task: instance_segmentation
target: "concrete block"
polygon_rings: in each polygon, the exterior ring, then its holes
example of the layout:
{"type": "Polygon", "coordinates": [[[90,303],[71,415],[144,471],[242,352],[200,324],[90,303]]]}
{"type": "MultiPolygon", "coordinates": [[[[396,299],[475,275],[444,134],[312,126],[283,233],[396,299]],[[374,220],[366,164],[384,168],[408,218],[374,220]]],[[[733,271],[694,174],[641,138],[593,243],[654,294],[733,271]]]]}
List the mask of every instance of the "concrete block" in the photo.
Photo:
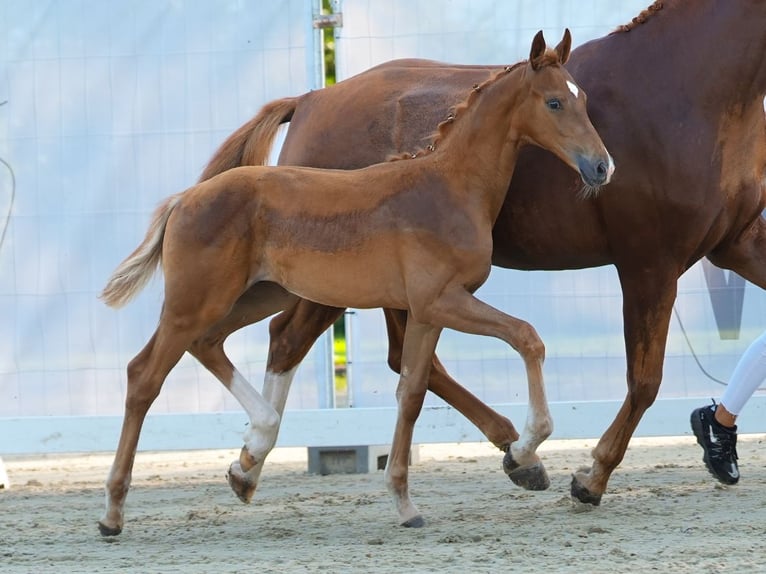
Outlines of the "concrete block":
{"type": "MultiPolygon", "coordinates": [[[[354,474],[371,473],[385,469],[390,449],[390,445],[359,445],[356,446],[308,447],[308,473],[323,475],[334,474],[354,474]]],[[[419,445],[412,445],[409,464],[419,461],[419,445]]]]}

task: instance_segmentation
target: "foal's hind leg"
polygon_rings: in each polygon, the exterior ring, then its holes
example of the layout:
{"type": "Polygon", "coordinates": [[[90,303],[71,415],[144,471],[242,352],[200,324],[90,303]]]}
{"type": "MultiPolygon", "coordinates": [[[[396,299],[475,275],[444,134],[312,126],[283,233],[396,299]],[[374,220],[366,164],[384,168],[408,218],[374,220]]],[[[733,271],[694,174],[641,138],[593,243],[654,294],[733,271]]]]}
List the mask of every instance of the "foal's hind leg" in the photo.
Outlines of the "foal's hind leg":
{"type": "Polygon", "coordinates": [[[158,395],[165,378],[184,353],[195,336],[194,328],[189,328],[182,330],[173,326],[173,322],[167,319],[167,314],[163,312],[157,330],[144,348],[128,365],[128,379],[124,418],[120,437],[114,460],[106,483],[106,507],[105,514],[99,522],[99,530],[103,536],[113,536],[121,533],[124,521],[124,503],[130,486],[134,461],[140,432],[148,410],[158,395]]]}
{"type": "Polygon", "coordinates": [[[414,426],[422,407],[427,387],[428,373],[431,367],[431,361],[440,333],[441,329],[419,323],[410,318],[405,332],[402,356],[402,370],[396,393],[398,402],[398,413],[394,435],[385,471],[386,486],[393,497],[402,525],[409,527],[421,527],[424,523],[422,516],[410,499],[408,485],[408,466],[414,426]]]}
{"type": "Polygon", "coordinates": [[[291,308],[298,299],[273,283],[259,283],[251,287],[237,302],[226,317],[219,321],[192,345],[190,351],[235,397],[247,413],[250,423],[239,459],[231,464],[227,476],[230,485],[241,501],[249,503],[256,489],[266,457],[276,443],[281,420],[289,390],[297,365],[278,372],[267,367],[262,395],[258,393],[233,365],[226,355],[223,346],[226,339],[230,334],[245,326],[255,323],[281,310],[291,308]]]}
{"type": "Polygon", "coordinates": [[[269,396],[263,396],[255,390],[245,377],[235,368],[226,355],[222,343],[217,344],[195,343],[192,352],[197,359],[227,387],[247,413],[250,425],[244,437],[244,442],[239,459],[231,463],[227,476],[229,484],[241,502],[249,503],[254,495],[266,457],[276,443],[287,394],[295,371],[291,371],[282,375],[279,385],[271,386],[269,396]]]}
{"type": "MultiPolygon", "coordinates": [[[[249,502],[256,488],[266,457],[276,443],[281,420],[292,381],[300,363],[316,340],[342,313],[343,309],[321,306],[317,306],[323,313],[311,314],[309,323],[302,323],[301,303],[314,304],[304,300],[295,298],[297,303],[286,308],[271,321],[269,354],[264,380],[262,398],[274,411],[265,422],[256,423],[253,416],[261,416],[254,412],[252,414],[245,405],[261,396],[248,385],[256,397],[244,398],[240,402],[250,415],[251,425],[238,461],[233,462],[226,477],[230,485],[242,502],[249,502]],[[297,344],[291,337],[285,335],[284,326],[288,324],[303,325],[308,334],[302,332],[297,344]]],[[[246,392],[246,387],[238,385],[238,393],[246,392]]],[[[234,327],[230,332],[240,327],[234,327]]]]}
{"type": "Polygon", "coordinates": [[[543,465],[536,452],[537,448],[552,432],[552,422],[545,393],[542,369],[545,352],[544,346],[534,328],[527,322],[510,316],[481,301],[462,288],[455,288],[444,292],[421,310],[423,321],[471,334],[493,336],[506,342],[522,355],[526,367],[529,399],[529,407],[524,428],[518,440],[511,444],[504,459],[504,469],[513,482],[529,490],[543,490],[549,488],[550,482],[543,465]]]}

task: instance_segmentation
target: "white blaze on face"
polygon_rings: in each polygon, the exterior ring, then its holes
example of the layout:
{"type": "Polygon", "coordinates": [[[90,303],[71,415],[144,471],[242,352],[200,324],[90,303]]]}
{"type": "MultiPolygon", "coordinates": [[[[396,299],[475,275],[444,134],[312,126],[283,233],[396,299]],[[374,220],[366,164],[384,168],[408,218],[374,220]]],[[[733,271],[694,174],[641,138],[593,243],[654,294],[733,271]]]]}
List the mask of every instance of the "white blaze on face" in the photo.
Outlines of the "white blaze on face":
{"type": "Polygon", "coordinates": [[[763,99],[763,104],[764,112],[766,115],[766,94],[763,99]]]}
{"type": "Polygon", "coordinates": [[[577,85],[572,82],[568,80],[567,79],[566,83],[570,91],[575,97],[576,99],[579,95],[579,89],[577,85]]]}

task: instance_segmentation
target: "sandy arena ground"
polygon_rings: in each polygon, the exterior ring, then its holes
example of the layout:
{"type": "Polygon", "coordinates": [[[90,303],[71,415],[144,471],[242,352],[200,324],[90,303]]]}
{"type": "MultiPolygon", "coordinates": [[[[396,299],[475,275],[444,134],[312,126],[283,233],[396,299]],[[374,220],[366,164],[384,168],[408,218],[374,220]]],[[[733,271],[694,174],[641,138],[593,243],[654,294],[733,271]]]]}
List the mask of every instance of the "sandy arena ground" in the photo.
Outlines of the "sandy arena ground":
{"type": "Polygon", "coordinates": [[[766,435],[742,435],[738,447],[743,478],[737,487],[722,487],[709,476],[701,462],[701,451],[691,436],[661,439],[634,439],[599,508],[572,504],[569,495],[570,472],[588,463],[593,441],[549,441],[540,449],[553,483],[547,492],[526,492],[514,486],[503,473],[500,454],[487,444],[421,445],[419,461],[411,467],[410,490],[428,524],[416,531],[399,527],[380,471],[374,474],[317,476],[307,474],[307,449],[277,449],[267,464],[253,505],[242,505],[231,492],[223,476],[238,450],[139,454],[127,506],[125,530],[118,538],[101,538],[96,527],[104,502],[103,485],[112,455],[37,457],[4,457],[12,488],[0,492],[0,573],[114,573],[344,572],[385,573],[454,572],[583,573],[662,572],[667,573],[766,572],[766,435]]]}

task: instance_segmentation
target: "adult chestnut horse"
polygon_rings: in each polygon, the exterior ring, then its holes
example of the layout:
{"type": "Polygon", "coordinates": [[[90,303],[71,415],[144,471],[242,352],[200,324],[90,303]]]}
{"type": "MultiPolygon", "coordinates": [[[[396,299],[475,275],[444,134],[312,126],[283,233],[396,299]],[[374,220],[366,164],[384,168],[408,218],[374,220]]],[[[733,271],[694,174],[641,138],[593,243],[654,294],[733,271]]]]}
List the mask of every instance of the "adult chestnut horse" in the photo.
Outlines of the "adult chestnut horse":
{"type": "MultiPolygon", "coordinates": [[[[567,68],[589,94],[589,114],[620,167],[608,193],[592,201],[581,201],[571,192],[577,184],[571,173],[547,153],[531,147],[522,151],[503,207],[494,228],[493,264],[516,269],[574,269],[612,264],[617,268],[623,294],[624,331],[627,359],[627,396],[621,408],[593,451],[593,467],[575,472],[571,493],[583,502],[599,504],[610,476],[623,457],[631,437],[646,409],[653,403],[661,383],[666,339],[679,276],[702,256],[766,288],[766,229],[761,213],[764,207],[766,55],[766,2],[755,0],[667,0],[655,3],[618,31],[574,49],[567,68]]],[[[328,88],[272,102],[228,139],[211,160],[201,179],[237,165],[264,163],[278,124],[291,121],[279,163],[353,169],[380,161],[389,154],[418,146],[441,117],[473,84],[485,80],[491,67],[459,66],[419,60],[401,60],[382,65],[328,88]]],[[[303,301],[277,316],[270,324],[272,339],[264,391],[273,405],[276,426],[261,427],[264,444],[275,444],[279,418],[294,370],[317,336],[343,311],[303,301]]],[[[453,381],[435,360],[428,387],[476,424],[492,443],[505,450],[519,437],[512,424],[453,381]]],[[[403,314],[387,311],[391,366],[399,371],[403,314]]]]}
{"type": "MultiPolygon", "coordinates": [[[[441,125],[432,145],[411,157],[358,170],[321,170],[309,168],[248,166],[232,169],[169,198],[159,207],[143,242],[114,272],[102,294],[107,304],[119,307],[139,292],[162,261],[166,294],[157,330],[143,350],[130,362],[123,428],[107,486],[107,509],[99,525],[103,535],[119,534],[123,525],[123,510],[142,421],[172,367],[188,350],[233,393],[250,415],[254,427],[262,423],[270,408],[228,360],[219,335],[259,311],[284,305],[283,293],[270,288],[251,291],[252,286],[265,281],[324,305],[397,308],[407,313],[398,393],[399,409],[385,479],[403,526],[421,526],[424,521],[408,495],[408,462],[413,428],[425,396],[432,359],[442,327],[501,338],[521,354],[527,369],[531,415],[519,441],[510,450],[520,481],[535,489],[550,484],[535,450],[552,430],[543,384],[544,346],[532,327],[489,306],[472,296],[491,271],[492,227],[502,205],[520,148],[530,142],[548,149],[579,174],[590,189],[609,182],[614,164],[587,116],[585,96],[563,67],[572,42],[568,30],[555,50],[547,50],[541,31],[533,39],[529,60],[503,70],[476,86],[466,101],[441,125]]],[[[256,486],[249,473],[263,455],[257,432],[228,472],[230,483],[243,501],[250,501],[256,486]]]]}

